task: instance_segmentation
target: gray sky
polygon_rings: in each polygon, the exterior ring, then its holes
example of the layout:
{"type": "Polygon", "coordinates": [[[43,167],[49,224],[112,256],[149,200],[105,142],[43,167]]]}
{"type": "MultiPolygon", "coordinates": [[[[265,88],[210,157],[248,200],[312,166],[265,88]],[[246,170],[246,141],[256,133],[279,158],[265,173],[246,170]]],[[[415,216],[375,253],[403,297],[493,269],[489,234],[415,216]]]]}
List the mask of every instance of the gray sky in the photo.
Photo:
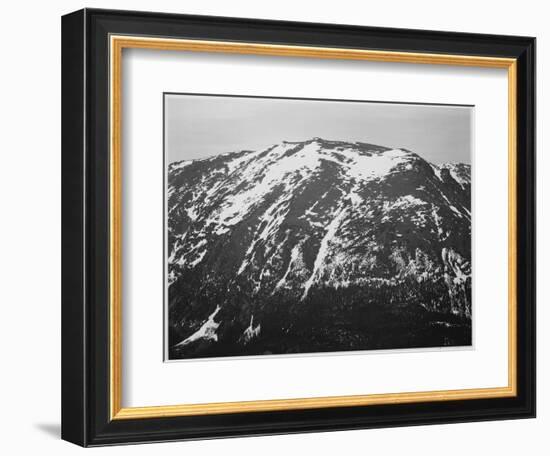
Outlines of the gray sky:
{"type": "Polygon", "coordinates": [[[192,159],[240,150],[258,150],[283,141],[301,141],[316,137],[353,142],[360,141],[383,146],[398,148],[403,147],[417,153],[432,163],[458,162],[471,163],[471,121],[473,108],[460,106],[415,105],[363,102],[348,102],[235,97],[175,94],[166,94],[165,99],[165,144],[168,163],[192,159]]]}

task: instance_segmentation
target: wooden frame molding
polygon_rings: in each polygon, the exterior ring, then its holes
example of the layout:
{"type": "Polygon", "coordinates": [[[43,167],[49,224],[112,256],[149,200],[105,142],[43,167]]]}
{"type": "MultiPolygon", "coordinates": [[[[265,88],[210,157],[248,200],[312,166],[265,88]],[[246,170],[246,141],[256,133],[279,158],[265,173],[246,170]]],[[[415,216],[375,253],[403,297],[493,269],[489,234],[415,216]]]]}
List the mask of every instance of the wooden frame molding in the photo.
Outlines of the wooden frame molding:
{"type": "Polygon", "coordinates": [[[112,420],[117,420],[256,412],[407,403],[434,401],[514,397],[517,393],[517,302],[518,298],[517,281],[517,131],[517,58],[508,58],[409,52],[398,52],[307,46],[296,46],[237,42],[158,38],[117,35],[111,35],[109,45],[110,61],[110,275],[110,415],[112,420]],[[122,146],[121,142],[122,110],[121,96],[122,90],[122,50],[131,48],[165,51],[184,51],[281,56],[307,58],[338,59],[479,67],[503,68],[508,70],[508,149],[509,153],[508,242],[508,383],[506,387],[418,392],[254,401],[123,408],[121,403],[122,391],[122,340],[121,336],[122,320],[122,258],[121,254],[122,212],[121,204],[122,174],[122,146]]]}

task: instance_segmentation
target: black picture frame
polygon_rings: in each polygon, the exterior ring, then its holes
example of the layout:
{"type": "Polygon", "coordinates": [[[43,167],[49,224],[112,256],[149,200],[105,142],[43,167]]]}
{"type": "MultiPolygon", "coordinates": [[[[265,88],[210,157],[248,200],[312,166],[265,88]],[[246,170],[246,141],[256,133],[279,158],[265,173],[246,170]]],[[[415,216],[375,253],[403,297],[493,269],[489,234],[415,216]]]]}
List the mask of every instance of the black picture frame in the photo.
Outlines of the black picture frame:
{"type": "Polygon", "coordinates": [[[64,16],[62,20],[62,438],[82,446],[91,446],[160,441],[403,426],[535,417],[535,63],[535,38],[489,35],[214,17],[90,9],[85,9],[64,16]],[[517,60],[517,221],[517,313],[517,394],[512,397],[288,410],[114,420],[110,413],[109,284],[109,36],[114,34],[327,47],[513,58],[517,60]]]}

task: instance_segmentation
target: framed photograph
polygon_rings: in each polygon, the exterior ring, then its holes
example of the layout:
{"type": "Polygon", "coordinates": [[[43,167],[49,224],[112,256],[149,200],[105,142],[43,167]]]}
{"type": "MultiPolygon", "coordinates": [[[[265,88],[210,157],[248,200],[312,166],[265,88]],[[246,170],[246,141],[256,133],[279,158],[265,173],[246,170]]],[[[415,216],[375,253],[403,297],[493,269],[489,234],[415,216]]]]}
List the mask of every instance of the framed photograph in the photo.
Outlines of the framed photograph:
{"type": "Polygon", "coordinates": [[[165,178],[165,361],[214,357],[287,355],[419,348],[472,347],[471,164],[473,106],[236,96],[170,93],[164,94],[165,178]],[[377,137],[376,144],[361,141],[367,136],[377,137]],[[386,145],[405,144],[409,149],[386,145]]]}
{"type": "Polygon", "coordinates": [[[82,446],[535,417],[535,42],[535,38],[86,9],[62,17],[63,270],[62,275],[62,438],[82,446]]]}

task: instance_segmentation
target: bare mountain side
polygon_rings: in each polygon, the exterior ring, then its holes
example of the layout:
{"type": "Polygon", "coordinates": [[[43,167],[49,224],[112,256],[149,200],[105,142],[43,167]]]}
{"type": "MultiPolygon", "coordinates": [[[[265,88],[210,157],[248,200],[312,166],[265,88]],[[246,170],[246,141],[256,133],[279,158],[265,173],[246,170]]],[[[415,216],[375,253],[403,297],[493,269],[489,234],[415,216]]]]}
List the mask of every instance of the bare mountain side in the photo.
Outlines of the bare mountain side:
{"type": "Polygon", "coordinates": [[[168,170],[168,294],[170,358],[453,345],[469,345],[471,341],[470,206],[470,166],[465,164],[432,165],[411,151],[360,143],[315,139],[297,143],[284,142],[261,151],[240,151],[205,159],[171,164],[168,170]]]}

